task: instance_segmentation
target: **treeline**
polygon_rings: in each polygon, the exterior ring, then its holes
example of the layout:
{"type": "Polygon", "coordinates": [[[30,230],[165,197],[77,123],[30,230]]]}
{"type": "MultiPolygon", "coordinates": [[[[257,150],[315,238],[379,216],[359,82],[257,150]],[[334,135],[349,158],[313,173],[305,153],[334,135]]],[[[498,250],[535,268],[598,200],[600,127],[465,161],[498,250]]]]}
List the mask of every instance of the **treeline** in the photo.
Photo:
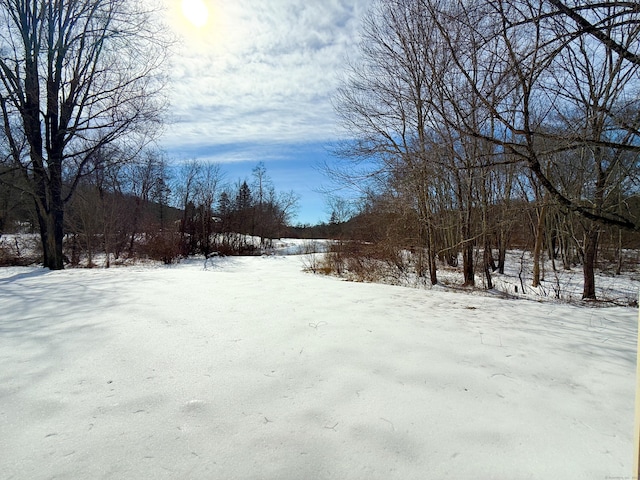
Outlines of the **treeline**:
{"type": "Polygon", "coordinates": [[[534,261],[533,284],[541,282],[541,258],[545,251],[559,269],[582,264],[584,281],[583,298],[595,298],[595,269],[604,246],[614,245],[619,264],[622,250],[640,230],[640,101],[637,93],[640,83],[640,14],[631,4],[517,0],[481,1],[451,0],[377,0],[363,25],[359,60],[350,65],[334,104],[350,139],[336,149],[339,156],[350,161],[332,175],[341,182],[355,185],[367,194],[362,218],[368,218],[364,232],[377,232],[378,241],[421,251],[417,269],[436,285],[440,266],[460,264],[466,286],[474,286],[478,272],[487,288],[492,288],[492,272],[503,270],[507,249],[517,245],[532,250],[534,261]]]}
{"type": "MultiPolygon", "coordinates": [[[[545,281],[556,282],[555,272],[584,268],[584,221],[579,215],[567,213],[556,204],[548,204],[542,208],[538,202],[515,198],[501,205],[491,205],[488,209],[487,221],[483,223],[482,206],[471,210],[469,230],[477,236],[468,242],[467,248],[471,253],[465,264],[458,211],[445,211],[432,215],[434,255],[431,265],[418,212],[406,206],[402,197],[397,197],[389,193],[365,199],[360,212],[344,223],[319,225],[307,228],[319,238],[324,235],[335,240],[325,261],[319,263],[318,270],[326,269],[326,273],[348,274],[352,278],[369,281],[377,281],[385,278],[401,279],[414,275],[433,285],[440,282],[440,272],[460,272],[464,281],[465,267],[472,266],[473,285],[493,289],[495,274],[505,274],[505,268],[510,267],[510,273],[519,272],[523,291],[540,286],[545,281]]],[[[614,227],[602,227],[599,233],[599,243],[595,267],[609,275],[637,272],[640,267],[637,253],[640,248],[640,234],[614,227]]],[[[307,229],[303,229],[299,236],[306,237],[307,229]]]]}
{"type": "MultiPolygon", "coordinates": [[[[94,266],[98,256],[102,266],[137,258],[147,258],[170,263],[188,255],[237,254],[257,254],[271,247],[272,240],[286,232],[299,198],[292,192],[285,193],[277,192],[262,162],[254,169],[251,180],[240,180],[233,184],[226,183],[219,164],[190,161],[179,167],[170,167],[160,153],[148,151],[135,160],[122,163],[98,162],[78,182],[66,208],[63,249],[66,264],[94,266]]],[[[19,177],[10,182],[0,184],[0,233],[32,233],[37,231],[37,220],[31,198],[21,192],[19,177]]],[[[5,265],[40,261],[39,253],[34,257],[24,258],[26,251],[9,255],[5,252],[0,257],[5,265]]]]}

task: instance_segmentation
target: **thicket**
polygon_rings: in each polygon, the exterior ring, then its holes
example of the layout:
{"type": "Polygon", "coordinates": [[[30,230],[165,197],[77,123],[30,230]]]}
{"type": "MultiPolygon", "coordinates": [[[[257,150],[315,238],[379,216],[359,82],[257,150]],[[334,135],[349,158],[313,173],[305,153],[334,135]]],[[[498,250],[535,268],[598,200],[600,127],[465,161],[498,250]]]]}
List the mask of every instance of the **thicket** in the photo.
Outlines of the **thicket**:
{"type": "MultiPolygon", "coordinates": [[[[326,254],[316,258],[306,267],[315,273],[334,274],[358,281],[382,281],[399,284],[410,282],[433,285],[440,282],[440,276],[445,272],[463,272],[463,244],[458,220],[460,212],[448,211],[433,216],[433,245],[436,261],[430,262],[428,249],[424,244],[417,211],[408,211],[402,201],[392,197],[371,198],[363,210],[348,221],[337,226],[342,233],[334,237],[326,254]],[[431,266],[435,267],[436,283],[431,282],[431,266]]],[[[547,205],[541,220],[539,204],[515,199],[511,204],[492,206],[488,217],[492,220],[484,224],[480,208],[472,210],[470,231],[474,233],[476,239],[471,240],[473,270],[475,279],[484,289],[493,287],[487,280],[505,272],[505,267],[511,267],[511,271],[524,268],[526,276],[535,280],[527,286],[539,287],[543,281],[555,280],[555,272],[580,270],[584,262],[584,224],[581,216],[569,214],[556,205],[547,205]],[[522,265],[522,259],[511,256],[509,265],[508,252],[527,252],[529,261],[522,265]]],[[[640,234],[615,227],[601,227],[596,268],[605,274],[614,275],[637,273],[640,268],[640,234]]]]}

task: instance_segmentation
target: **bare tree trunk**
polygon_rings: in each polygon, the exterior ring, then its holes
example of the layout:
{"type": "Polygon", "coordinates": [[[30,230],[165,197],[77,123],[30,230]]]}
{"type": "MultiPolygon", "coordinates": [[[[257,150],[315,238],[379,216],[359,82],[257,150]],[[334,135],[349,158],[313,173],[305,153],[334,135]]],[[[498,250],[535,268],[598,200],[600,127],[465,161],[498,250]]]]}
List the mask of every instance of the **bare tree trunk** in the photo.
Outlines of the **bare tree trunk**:
{"type": "Polygon", "coordinates": [[[547,206],[545,201],[543,199],[543,204],[538,213],[537,223],[533,256],[533,277],[532,286],[536,287],[540,286],[541,280],[540,270],[542,247],[543,247],[544,227],[547,206]]]}
{"type": "Polygon", "coordinates": [[[43,182],[41,188],[38,189],[38,193],[35,204],[40,230],[40,234],[43,251],[43,266],[52,270],[60,270],[64,268],[63,242],[64,234],[64,203],[62,197],[62,182],[60,169],[50,165],[50,173],[47,186],[43,182]]]}
{"type": "Polygon", "coordinates": [[[506,248],[501,247],[499,248],[498,257],[498,271],[500,274],[504,274],[505,272],[506,256],[506,248]]]}
{"type": "Polygon", "coordinates": [[[617,258],[617,260],[616,275],[620,275],[622,271],[623,260],[622,243],[622,229],[618,229],[616,254],[617,258]]]}
{"type": "MultiPolygon", "coordinates": [[[[464,281],[463,286],[467,287],[471,287],[475,285],[474,257],[474,247],[472,241],[466,240],[462,250],[463,262],[463,273],[464,281]]],[[[463,229],[465,232],[469,229],[465,228],[463,229]]]]}
{"type": "Polygon", "coordinates": [[[431,285],[436,285],[438,282],[437,276],[436,253],[436,248],[431,200],[428,190],[427,181],[426,177],[419,180],[422,183],[418,189],[418,195],[421,220],[423,227],[420,231],[420,236],[424,236],[424,242],[421,242],[421,246],[426,243],[428,266],[431,285]]]}
{"type": "Polygon", "coordinates": [[[489,290],[493,289],[492,277],[491,273],[492,267],[491,269],[492,260],[491,249],[488,241],[485,241],[483,254],[483,258],[484,272],[487,284],[486,287],[489,290]]]}
{"type": "Polygon", "coordinates": [[[582,299],[596,299],[595,280],[595,267],[600,233],[599,228],[595,225],[591,224],[585,233],[584,250],[583,270],[584,282],[582,299]]]}
{"type": "Polygon", "coordinates": [[[427,237],[427,246],[428,260],[430,279],[431,284],[434,285],[438,284],[437,271],[436,259],[435,244],[435,240],[433,232],[433,226],[428,224],[427,229],[428,232],[427,237]]]}

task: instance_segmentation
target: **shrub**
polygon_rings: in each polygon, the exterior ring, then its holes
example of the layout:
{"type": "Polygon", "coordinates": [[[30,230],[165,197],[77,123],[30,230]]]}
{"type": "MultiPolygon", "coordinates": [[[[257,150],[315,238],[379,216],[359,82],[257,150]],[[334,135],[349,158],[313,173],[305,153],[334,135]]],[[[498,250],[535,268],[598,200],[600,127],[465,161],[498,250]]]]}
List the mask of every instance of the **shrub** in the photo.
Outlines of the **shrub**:
{"type": "Polygon", "coordinates": [[[403,250],[392,244],[382,242],[376,243],[350,241],[346,242],[337,242],[331,245],[328,252],[320,259],[314,258],[314,264],[307,268],[316,273],[331,274],[339,276],[344,276],[350,280],[366,282],[376,282],[385,279],[397,280],[406,275],[409,268],[409,260],[404,254],[403,250]]]}
{"type": "Polygon", "coordinates": [[[175,234],[171,232],[161,232],[157,234],[149,237],[148,236],[141,248],[141,254],[152,260],[162,261],[166,265],[175,263],[181,254],[181,245],[180,238],[175,234]]]}

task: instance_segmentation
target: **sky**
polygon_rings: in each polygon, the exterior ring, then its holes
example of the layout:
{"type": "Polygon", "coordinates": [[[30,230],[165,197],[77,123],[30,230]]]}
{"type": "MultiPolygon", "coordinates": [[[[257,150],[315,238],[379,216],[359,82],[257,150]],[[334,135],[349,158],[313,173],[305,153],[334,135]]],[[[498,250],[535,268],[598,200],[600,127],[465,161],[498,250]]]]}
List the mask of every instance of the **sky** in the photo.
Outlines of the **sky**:
{"type": "Polygon", "coordinates": [[[160,143],[171,159],[178,163],[191,159],[219,163],[229,183],[250,177],[253,168],[262,161],[277,191],[295,191],[300,197],[298,214],[294,222],[314,224],[328,219],[330,214],[321,189],[330,183],[319,167],[325,162],[338,161],[331,153],[331,144],[340,138],[341,133],[331,101],[347,58],[357,56],[360,21],[373,0],[171,0],[167,12],[169,25],[181,39],[171,59],[170,118],[160,143]],[[187,4],[194,5],[184,15],[187,4]]]}

